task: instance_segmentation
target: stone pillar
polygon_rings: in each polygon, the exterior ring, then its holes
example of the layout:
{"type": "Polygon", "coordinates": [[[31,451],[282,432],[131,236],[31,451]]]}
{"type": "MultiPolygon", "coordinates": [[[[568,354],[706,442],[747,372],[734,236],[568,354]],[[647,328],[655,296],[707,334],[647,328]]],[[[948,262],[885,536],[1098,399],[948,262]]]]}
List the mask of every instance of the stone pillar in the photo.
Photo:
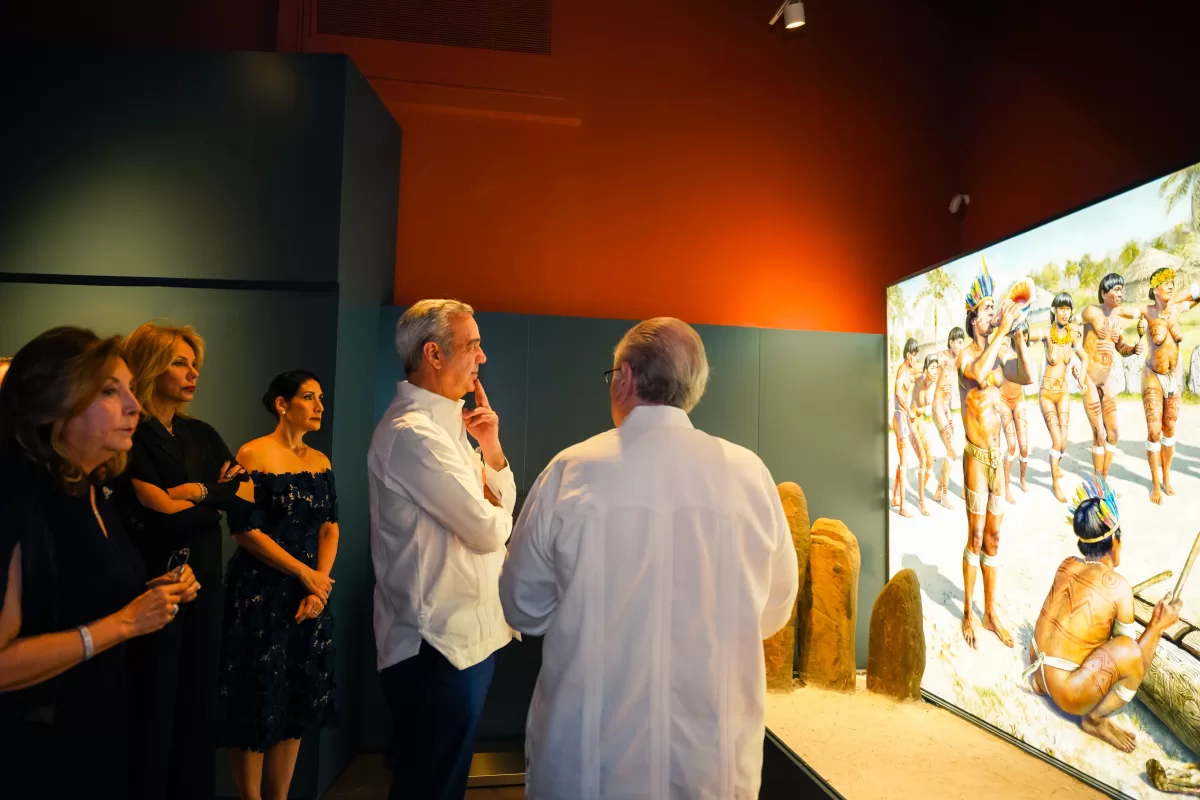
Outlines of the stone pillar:
{"type": "Polygon", "coordinates": [[[904,569],[897,573],[882,590],[873,607],[870,624],[867,681],[868,690],[903,700],[919,700],[926,655],[921,592],[918,577],[912,569],[904,569]]]}
{"type": "MultiPolygon", "coordinates": [[[[801,487],[794,483],[786,482],[778,486],[779,495],[787,518],[797,558],[799,577],[799,590],[797,596],[797,606],[805,593],[810,544],[810,525],[806,499],[801,487]]],[[[782,629],[764,642],[767,687],[769,691],[790,692],[795,686],[794,675],[797,611],[795,606],[788,624],[782,629]]]]}
{"type": "Polygon", "coordinates": [[[800,611],[799,646],[799,676],[806,685],[849,692],[855,691],[855,632],[860,555],[856,538],[841,521],[820,518],[812,526],[809,559],[809,573],[810,597],[800,611]]]}

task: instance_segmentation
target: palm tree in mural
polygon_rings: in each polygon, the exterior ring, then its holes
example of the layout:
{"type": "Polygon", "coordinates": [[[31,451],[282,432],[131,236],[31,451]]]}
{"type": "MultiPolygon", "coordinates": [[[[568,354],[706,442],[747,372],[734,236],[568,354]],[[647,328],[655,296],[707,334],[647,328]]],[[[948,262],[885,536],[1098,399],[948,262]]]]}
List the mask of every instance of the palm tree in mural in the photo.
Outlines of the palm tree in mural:
{"type": "MultiPolygon", "coordinates": [[[[1044,265],[1039,271],[1031,272],[1030,277],[1036,286],[1051,293],[1057,293],[1061,287],[1062,279],[1062,272],[1057,264],[1052,262],[1044,265]]],[[[1071,262],[1068,262],[1069,269],[1071,262]]]]}
{"type": "Polygon", "coordinates": [[[1064,275],[1069,288],[1074,280],[1076,288],[1080,285],[1079,281],[1080,275],[1080,267],[1079,262],[1068,259],[1064,270],[1064,275]]]}
{"type": "Polygon", "coordinates": [[[1129,267],[1138,257],[1141,253],[1141,248],[1136,240],[1130,240],[1123,248],[1118,257],[1118,262],[1119,270],[1123,271],[1129,267]]]}
{"type": "Polygon", "coordinates": [[[1091,288],[1098,287],[1102,278],[1105,273],[1102,265],[1093,260],[1090,254],[1085,254],[1079,261],[1079,285],[1091,288]]]}
{"type": "Polygon", "coordinates": [[[887,314],[889,337],[889,358],[893,361],[898,360],[900,355],[900,347],[893,332],[898,331],[901,325],[908,321],[909,315],[903,289],[899,284],[887,287],[887,314]]]}
{"type": "Polygon", "coordinates": [[[1160,195],[1167,200],[1167,214],[1190,193],[1191,213],[1191,231],[1186,238],[1182,254],[1186,261],[1191,262],[1200,261],[1200,208],[1200,164],[1195,164],[1166,177],[1160,187],[1160,195]]]}
{"type": "Polygon", "coordinates": [[[940,341],[940,323],[952,317],[957,304],[961,305],[963,295],[951,276],[942,267],[926,272],[926,283],[914,299],[914,308],[924,303],[925,307],[925,325],[932,323],[932,340],[935,344],[940,341]],[[939,322],[939,310],[942,314],[939,322]]]}

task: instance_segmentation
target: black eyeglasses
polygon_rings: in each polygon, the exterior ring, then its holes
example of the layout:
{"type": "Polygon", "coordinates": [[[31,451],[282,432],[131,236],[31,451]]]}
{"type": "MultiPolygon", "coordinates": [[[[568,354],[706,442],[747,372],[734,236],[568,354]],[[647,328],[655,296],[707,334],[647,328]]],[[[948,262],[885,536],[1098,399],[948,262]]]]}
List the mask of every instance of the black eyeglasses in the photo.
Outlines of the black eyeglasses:
{"type": "Polygon", "coordinates": [[[604,378],[606,385],[610,385],[614,374],[619,372],[619,368],[613,368],[615,369],[610,369],[604,372],[604,378]]]}

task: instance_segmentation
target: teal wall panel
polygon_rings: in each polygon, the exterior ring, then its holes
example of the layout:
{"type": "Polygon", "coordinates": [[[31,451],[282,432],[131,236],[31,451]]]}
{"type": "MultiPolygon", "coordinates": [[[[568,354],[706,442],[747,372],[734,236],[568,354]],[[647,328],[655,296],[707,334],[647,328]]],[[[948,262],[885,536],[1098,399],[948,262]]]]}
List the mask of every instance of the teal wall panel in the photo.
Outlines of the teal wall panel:
{"type": "Polygon", "coordinates": [[[42,51],[8,50],[0,54],[0,85],[7,100],[4,147],[0,152],[0,263],[4,271],[23,273],[236,280],[318,281],[332,283],[337,279],[339,179],[346,56],[306,54],[109,51],[78,49],[42,51]]]}
{"type": "MultiPolygon", "coordinates": [[[[511,465],[519,488],[524,485],[526,474],[526,442],[528,405],[527,382],[528,372],[529,316],[521,315],[479,312],[476,316],[487,361],[481,367],[480,378],[492,407],[499,416],[501,445],[511,465]]],[[[475,407],[473,396],[468,396],[468,406],[475,407]]]]}
{"type": "Polygon", "coordinates": [[[334,570],[338,597],[332,608],[337,632],[335,668],[342,702],[340,724],[321,731],[316,792],[319,797],[329,788],[359,749],[366,701],[360,676],[373,667],[373,633],[371,625],[373,581],[369,547],[370,524],[366,454],[374,428],[375,382],[380,371],[378,341],[382,306],[393,299],[401,133],[392,116],[351,62],[343,61],[345,82],[338,251],[337,384],[340,400],[334,411],[333,465],[337,475],[340,507],[339,554],[334,570]]]}
{"type": "Polygon", "coordinates": [[[603,373],[611,368],[613,351],[620,338],[634,323],[629,321],[583,318],[531,316],[529,333],[528,424],[526,434],[525,479],[521,488],[523,494],[552,458],[564,449],[612,427],[608,390],[603,373]]]}
{"type": "Polygon", "coordinates": [[[696,329],[703,341],[709,362],[710,378],[708,387],[700,402],[690,415],[695,427],[757,452],[759,445],[759,407],[760,333],[759,329],[725,326],[697,325],[696,329]]]}
{"type": "Polygon", "coordinates": [[[821,332],[761,331],[760,454],[777,482],[794,481],[804,489],[812,521],[824,517],[842,520],[858,540],[861,556],[856,644],[856,660],[860,668],[866,665],[870,614],[873,603],[886,582],[886,455],[884,410],[879,398],[885,371],[883,336],[821,332]]]}

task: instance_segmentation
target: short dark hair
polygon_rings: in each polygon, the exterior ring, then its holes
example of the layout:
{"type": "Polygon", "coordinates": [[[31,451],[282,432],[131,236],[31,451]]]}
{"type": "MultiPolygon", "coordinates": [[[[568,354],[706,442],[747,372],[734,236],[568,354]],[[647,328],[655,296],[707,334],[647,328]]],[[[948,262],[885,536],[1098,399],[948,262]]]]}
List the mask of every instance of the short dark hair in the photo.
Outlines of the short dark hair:
{"type": "Polygon", "coordinates": [[[923,371],[928,369],[931,366],[929,365],[938,363],[938,358],[939,358],[937,354],[931,354],[926,356],[923,366],[923,371]]]}
{"type": "Polygon", "coordinates": [[[1100,499],[1092,497],[1080,503],[1073,515],[1073,530],[1078,539],[1077,546],[1081,554],[1086,558],[1096,559],[1112,553],[1114,542],[1120,540],[1120,531],[1119,527],[1111,536],[1104,536],[1110,530],[1099,513],[1100,499]],[[1095,539],[1100,537],[1106,537],[1097,542],[1085,542],[1084,539],[1095,539]]]}
{"type": "Polygon", "coordinates": [[[968,311],[965,318],[965,331],[969,332],[972,339],[974,338],[973,327],[978,315],[978,309],[976,308],[968,311]]]}
{"type": "Polygon", "coordinates": [[[314,373],[304,370],[292,370],[277,375],[271,382],[262,399],[263,406],[271,416],[278,419],[279,415],[275,407],[275,402],[279,397],[289,402],[298,394],[302,385],[307,381],[311,380],[320,383],[319,379],[314,373]]]}
{"type": "Polygon", "coordinates": [[[1057,309],[1064,306],[1073,309],[1073,300],[1071,295],[1067,292],[1059,292],[1054,298],[1051,304],[1051,308],[1056,310],[1057,309]]]}
{"type": "Polygon", "coordinates": [[[1101,281],[1098,288],[1098,301],[1103,303],[1104,299],[1104,295],[1116,288],[1124,285],[1124,280],[1122,276],[1116,273],[1108,273],[1101,281]]]}
{"type": "Polygon", "coordinates": [[[955,341],[966,338],[966,333],[964,329],[956,326],[950,332],[947,341],[948,348],[955,341]]]}
{"type": "Polygon", "coordinates": [[[904,345],[903,353],[905,357],[917,354],[919,347],[915,338],[909,338],[904,345]]]}

